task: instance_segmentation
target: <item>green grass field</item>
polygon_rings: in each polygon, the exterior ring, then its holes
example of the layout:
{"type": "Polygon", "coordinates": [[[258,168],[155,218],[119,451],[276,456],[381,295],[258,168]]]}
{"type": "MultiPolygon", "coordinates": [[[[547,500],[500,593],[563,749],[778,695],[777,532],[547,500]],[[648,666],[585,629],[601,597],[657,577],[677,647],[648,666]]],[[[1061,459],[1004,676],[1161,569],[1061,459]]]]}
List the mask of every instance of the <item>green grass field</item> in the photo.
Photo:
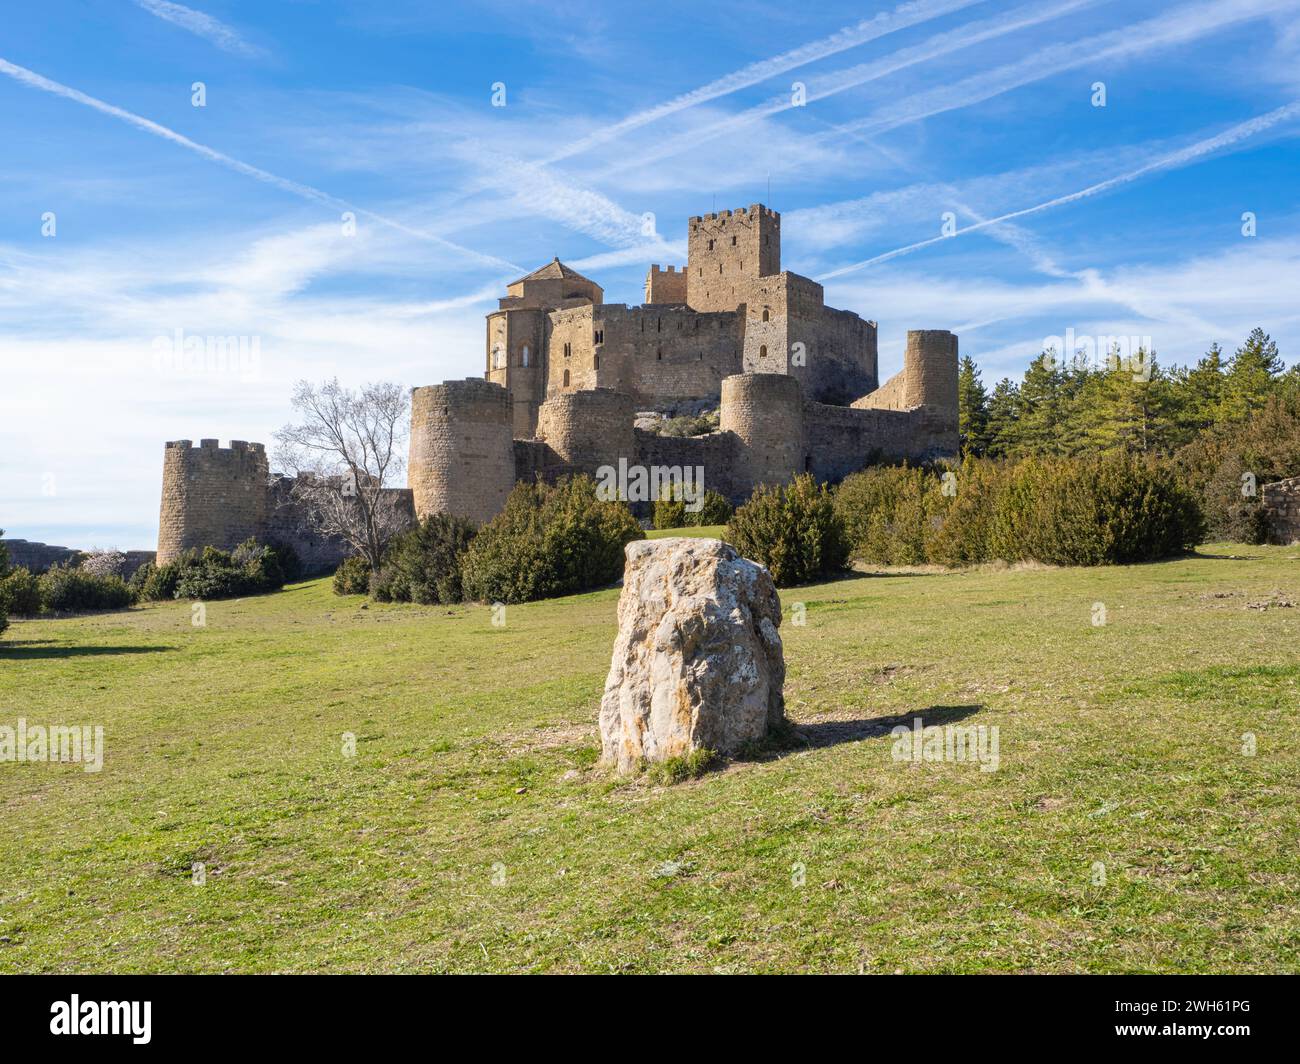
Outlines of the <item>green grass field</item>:
{"type": "Polygon", "coordinates": [[[784,592],[788,710],[801,727],[796,748],[669,787],[613,778],[598,767],[595,718],[615,632],[616,589],[510,608],[497,628],[487,607],[368,606],[315,580],[266,597],[207,605],[207,627],[193,627],[186,602],[64,620],[16,621],[0,641],[0,724],[103,724],[105,767],[97,775],[72,764],[0,764],[0,971],[365,971],[1268,972],[1300,969],[1300,607],[1300,551],[1213,544],[1185,561],[1092,570],[1016,569],[868,574],[784,592]],[[914,718],[999,726],[1001,767],[894,761],[888,726],[914,718]],[[343,757],[343,733],[356,735],[356,756],[343,757]],[[1094,603],[1104,603],[1107,624],[1093,625],[1094,603]],[[802,602],[807,624],[788,623],[802,602]]]}

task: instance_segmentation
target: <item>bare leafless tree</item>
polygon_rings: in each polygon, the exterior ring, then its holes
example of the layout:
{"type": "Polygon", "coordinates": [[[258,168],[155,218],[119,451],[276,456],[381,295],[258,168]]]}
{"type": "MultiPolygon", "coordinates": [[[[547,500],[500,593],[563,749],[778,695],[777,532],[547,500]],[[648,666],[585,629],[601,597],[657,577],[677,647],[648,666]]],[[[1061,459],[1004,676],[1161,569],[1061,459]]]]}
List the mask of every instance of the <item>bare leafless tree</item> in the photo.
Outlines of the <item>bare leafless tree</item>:
{"type": "Polygon", "coordinates": [[[405,444],[409,423],[409,404],[403,387],[392,383],[370,383],[353,392],[334,379],[319,385],[299,380],[291,402],[301,420],[276,432],[278,469],[296,479],[292,495],[305,509],[309,518],[322,534],[340,536],[377,572],[388,540],[408,526],[409,514],[395,489],[403,476],[405,444]]]}

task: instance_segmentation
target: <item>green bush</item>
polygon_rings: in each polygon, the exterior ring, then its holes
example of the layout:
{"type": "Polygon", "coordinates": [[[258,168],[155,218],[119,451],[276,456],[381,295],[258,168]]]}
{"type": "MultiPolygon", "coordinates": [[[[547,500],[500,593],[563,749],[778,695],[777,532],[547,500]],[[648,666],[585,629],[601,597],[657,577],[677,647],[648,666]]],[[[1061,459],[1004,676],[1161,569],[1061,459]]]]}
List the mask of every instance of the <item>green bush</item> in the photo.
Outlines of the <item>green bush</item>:
{"type": "Polygon", "coordinates": [[[736,510],[727,526],[725,538],[745,556],[766,566],[777,586],[790,586],[829,576],[845,568],[849,553],[843,522],[835,510],[831,493],[823,486],[818,486],[811,474],[803,474],[787,486],[759,486],[749,501],[736,510]]]}
{"type": "Polygon", "coordinates": [[[41,604],[40,590],[38,577],[22,566],[10,570],[0,578],[0,608],[12,616],[31,617],[39,613],[41,604]]]}
{"type": "Polygon", "coordinates": [[[363,557],[357,555],[345,559],[336,569],[333,579],[333,590],[335,594],[344,595],[368,594],[370,590],[371,572],[370,566],[363,557]]]}
{"type": "Polygon", "coordinates": [[[246,596],[277,590],[285,583],[284,562],[286,556],[281,549],[249,539],[229,553],[212,547],[189,551],[171,563],[150,569],[141,580],[139,598],[146,600],[190,599],[211,600],[246,596]]]}
{"type": "Polygon", "coordinates": [[[132,577],[131,583],[136,589],[138,601],[167,601],[176,598],[176,588],[185,566],[185,560],[178,560],[159,566],[150,562],[141,566],[132,577]]]}
{"type": "Polygon", "coordinates": [[[667,491],[656,499],[653,506],[653,525],[656,530],[672,529],[684,527],[687,519],[686,503],[681,497],[680,489],[667,491]]]}
{"type": "Polygon", "coordinates": [[[412,602],[420,604],[456,603],[463,600],[462,560],[476,533],[476,525],[466,520],[440,512],[425,518],[420,524],[394,539],[386,550],[382,570],[371,581],[371,591],[379,601],[412,602]]]}
{"type": "Polygon", "coordinates": [[[879,564],[915,564],[925,562],[955,566],[994,560],[1031,560],[1060,565],[1122,564],[1163,558],[1190,550],[1204,535],[1204,522],[1195,496],[1166,464],[1118,452],[1090,458],[1027,458],[1010,465],[968,458],[959,470],[873,469],[846,478],[836,494],[836,507],[844,521],[855,557],[879,564]]]}
{"type": "Polygon", "coordinates": [[[125,608],[134,602],[134,595],[126,583],[117,575],[104,576],[86,572],[70,564],[55,565],[38,578],[41,607],[47,611],[57,613],[96,610],[108,610],[125,608]]]}
{"type": "Polygon", "coordinates": [[[597,499],[594,480],[577,475],[552,486],[540,481],[515,485],[501,514],[481,528],[463,558],[463,583],[466,599],[515,603],[571,593],[608,584],[618,579],[624,569],[624,545],[645,535],[625,503],[597,499]]]}
{"type": "Polygon", "coordinates": [[[696,512],[686,511],[685,520],[687,525],[697,527],[723,525],[729,521],[734,511],[732,505],[724,495],[712,490],[706,490],[700,509],[696,512]]]}

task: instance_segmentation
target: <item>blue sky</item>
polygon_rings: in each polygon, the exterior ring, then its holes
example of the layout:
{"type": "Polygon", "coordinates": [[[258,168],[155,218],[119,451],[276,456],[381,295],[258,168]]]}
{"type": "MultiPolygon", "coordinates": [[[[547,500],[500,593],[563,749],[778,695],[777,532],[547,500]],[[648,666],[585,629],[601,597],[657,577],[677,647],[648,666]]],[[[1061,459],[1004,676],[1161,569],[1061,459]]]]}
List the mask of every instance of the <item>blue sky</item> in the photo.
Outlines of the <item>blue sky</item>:
{"type": "Polygon", "coordinates": [[[686,216],[763,201],[783,212],[783,266],[824,282],[829,303],[880,321],[882,379],[897,369],[907,328],[953,328],[989,384],[1021,371],[1052,334],[1149,336],[1163,364],[1193,362],[1215,340],[1231,350],[1255,324],[1272,332],[1289,364],[1300,357],[1300,0],[1073,0],[834,3],[476,3],[340,0],[53,0],[7,7],[0,37],[0,517],[7,535],[80,547],[150,548],[155,544],[163,441],[212,437],[273,441],[295,379],[394,380],[412,386],[483,373],[483,317],[507,281],[557,255],[603,284],[608,302],[639,302],[647,264],[684,263],[686,216]],[[178,369],[159,354],[180,336],[242,336],[250,346],[242,368],[178,369]],[[957,234],[940,240],[945,211],[954,214],[957,234]],[[495,82],[505,83],[505,107],[491,106],[495,82]],[[1242,235],[1244,212],[1256,215],[1256,236],[1242,235]],[[193,83],[206,86],[205,107],[193,106],[193,83]],[[1093,106],[1095,82],[1104,83],[1106,107],[1093,106]]]}

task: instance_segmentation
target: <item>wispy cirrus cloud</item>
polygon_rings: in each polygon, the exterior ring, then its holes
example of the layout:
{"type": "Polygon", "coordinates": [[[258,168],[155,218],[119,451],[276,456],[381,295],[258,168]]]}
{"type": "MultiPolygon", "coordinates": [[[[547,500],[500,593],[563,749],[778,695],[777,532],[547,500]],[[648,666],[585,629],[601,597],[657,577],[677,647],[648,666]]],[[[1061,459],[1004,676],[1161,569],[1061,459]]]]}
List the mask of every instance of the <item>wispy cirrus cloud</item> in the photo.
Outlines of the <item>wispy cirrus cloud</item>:
{"type": "Polygon", "coordinates": [[[548,165],[581,154],[593,148],[641,127],[752,86],[775,76],[859,46],[887,35],[971,6],[979,0],[914,0],[840,30],[833,34],[750,64],[662,103],[635,113],[585,136],[543,160],[548,165]]]}
{"type": "Polygon", "coordinates": [[[169,128],[118,106],[110,104],[30,70],[0,58],[0,72],[30,87],[68,99],[120,120],[234,171],[299,197],[342,211],[350,211],[411,237],[436,244],[480,264],[514,273],[521,268],[498,257],[483,254],[445,239],[427,230],[418,229],[393,218],[354,204],[316,188],[272,173],[200,143],[169,128]]]}
{"type": "Polygon", "coordinates": [[[264,54],[262,49],[250,43],[232,27],[205,13],[168,0],[135,0],[137,6],[157,17],[209,41],[224,51],[252,58],[264,54]]]}
{"type": "Polygon", "coordinates": [[[1090,197],[1129,183],[1151,174],[1184,166],[1248,139],[1300,116],[1300,101],[1293,102],[1237,124],[1222,132],[1170,153],[1142,166],[1061,196],[956,229],[952,234],[925,239],[825,273],[820,279],[824,281],[899,257],[962,235],[982,230],[1090,197]]]}
{"type": "Polygon", "coordinates": [[[1160,49],[1189,43],[1238,23],[1300,9],[1298,0],[1215,0],[1211,2],[1176,8],[1146,20],[1080,40],[1065,41],[1038,48],[1019,61],[895,100],[866,117],[836,126],[820,136],[828,138],[856,131],[872,136],[946,112],[969,107],[1063,72],[1085,66],[1095,67],[1103,61],[1129,59],[1160,49]]]}
{"type": "Polygon", "coordinates": [[[1062,0],[1049,6],[1037,1],[995,16],[972,21],[957,28],[939,33],[920,43],[897,49],[883,57],[809,78],[804,99],[797,105],[788,92],[701,128],[695,128],[655,146],[649,151],[621,159],[603,172],[606,177],[684,152],[697,151],[703,141],[735,134],[738,128],[819,100],[823,100],[907,69],[1053,20],[1080,9],[1095,5],[1102,0],[1062,0]]]}

